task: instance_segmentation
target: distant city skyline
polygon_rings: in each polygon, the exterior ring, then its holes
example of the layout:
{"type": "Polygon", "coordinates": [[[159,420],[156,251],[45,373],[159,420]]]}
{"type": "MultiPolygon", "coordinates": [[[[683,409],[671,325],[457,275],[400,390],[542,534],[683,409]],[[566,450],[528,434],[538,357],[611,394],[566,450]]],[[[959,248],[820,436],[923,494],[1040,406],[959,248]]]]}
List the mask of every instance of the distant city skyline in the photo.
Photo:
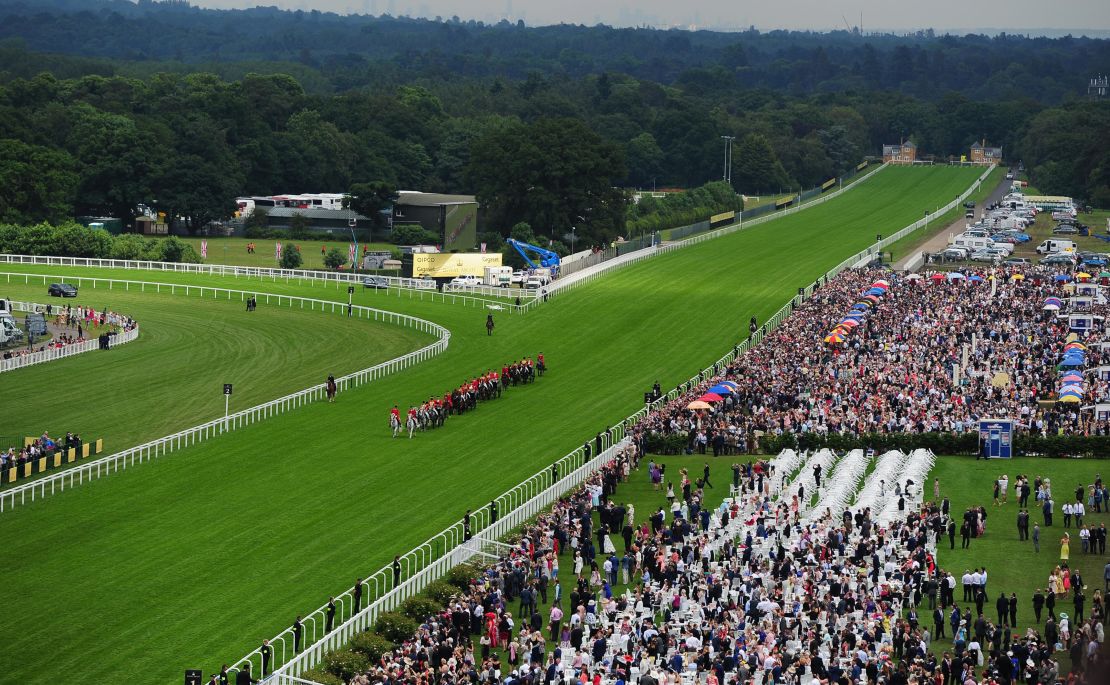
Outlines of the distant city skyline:
{"type": "Polygon", "coordinates": [[[864,32],[881,31],[904,32],[933,28],[938,31],[996,33],[1002,31],[1018,33],[1106,35],[1110,30],[1110,10],[1105,0],[1078,0],[1054,3],[1035,2],[1031,0],[980,0],[971,4],[963,0],[933,0],[927,3],[913,3],[902,0],[858,0],[846,3],[832,3],[815,0],[780,0],[772,3],[729,0],[697,0],[680,4],[667,0],[638,0],[634,3],[605,3],[571,0],[554,3],[535,0],[474,0],[464,3],[447,0],[191,0],[194,5],[224,9],[274,5],[283,9],[319,10],[343,14],[400,15],[429,18],[454,16],[488,22],[524,20],[529,26],[563,23],[595,25],[672,27],[690,29],[744,30],[751,26],[761,30],[787,29],[825,31],[859,27],[861,19],[864,32]]]}

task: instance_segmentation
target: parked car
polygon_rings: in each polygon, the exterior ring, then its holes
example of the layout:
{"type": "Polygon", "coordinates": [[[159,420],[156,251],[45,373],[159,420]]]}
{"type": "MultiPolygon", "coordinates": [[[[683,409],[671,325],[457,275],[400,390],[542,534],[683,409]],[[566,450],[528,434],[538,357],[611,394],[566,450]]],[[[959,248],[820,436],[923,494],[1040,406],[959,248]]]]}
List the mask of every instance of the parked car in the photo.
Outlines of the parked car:
{"type": "Polygon", "coordinates": [[[1003,261],[1003,265],[1010,266],[1028,266],[1032,262],[1027,258],[1020,258],[1012,257],[1003,261]]]}
{"type": "Polygon", "coordinates": [[[958,261],[966,259],[970,253],[966,248],[960,247],[950,247],[938,254],[942,259],[949,260],[958,261]]]}
{"type": "Polygon", "coordinates": [[[980,250],[971,254],[970,258],[971,261],[986,262],[994,264],[998,264],[1001,260],[1001,255],[991,250],[980,250]]]}
{"type": "Polygon", "coordinates": [[[1052,254],[1042,259],[1038,262],[1043,265],[1062,265],[1073,266],[1075,262],[1072,256],[1064,254],[1052,254]]]}
{"type": "Polygon", "coordinates": [[[964,207],[970,209],[974,209],[976,206],[976,202],[974,201],[968,201],[964,203],[964,207]]]}
{"type": "Polygon", "coordinates": [[[380,276],[367,276],[362,279],[362,283],[365,288],[380,289],[388,289],[389,285],[389,282],[387,278],[380,276]]]}
{"type": "Polygon", "coordinates": [[[510,280],[511,285],[523,286],[527,276],[525,272],[521,270],[517,270],[512,273],[510,280]]]}
{"type": "Polygon", "coordinates": [[[77,297],[78,293],[78,289],[76,286],[66,283],[55,283],[48,286],[48,296],[64,297],[77,297]]]}
{"type": "Polygon", "coordinates": [[[1069,224],[1062,224],[1055,227],[1052,232],[1055,235],[1061,235],[1078,234],[1079,230],[1076,226],[1069,224]]]}
{"type": "Polygon", "coordinates": [[[461,287],[478,286],[482,284],[479,277],[472,275],[462,275],[454,278],[450,283],[453,287],[461,287]]]}
{"type": "Polygon", "coordinates": [[[525,281],[524,286],[525,288],[534,289],[541,288],[544,284],[543,279],[537,276],[531,276],[525,281]]]}

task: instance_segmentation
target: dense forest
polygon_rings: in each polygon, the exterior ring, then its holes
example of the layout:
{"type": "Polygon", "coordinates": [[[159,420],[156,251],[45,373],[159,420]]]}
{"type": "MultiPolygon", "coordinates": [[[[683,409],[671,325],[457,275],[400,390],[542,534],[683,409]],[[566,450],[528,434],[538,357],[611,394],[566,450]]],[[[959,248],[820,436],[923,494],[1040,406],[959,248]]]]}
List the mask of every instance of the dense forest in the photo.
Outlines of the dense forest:
{"type": "Polygon", "coordinates": [[[1110,103],[1086,100],[1088,77],[1110,71],[1110,42],[1074,37],[1052,39],[1015,36],[861,35],[855,32],[690,32],[565,25],[547,27],[394,17],[352,17],[261,8],[239,11],[200,10],[186,4],[100,0],[0,0],[0,222],[58,221],[76,214],[131,215],[139,204],[156,205],[196,226],[231,213],[235,195],[346,190],[365,182],[432,191],[478,193],[494,228],[504,232],[521,220],[539,227],[575,223],[583,235],[605,239],[624,231],[625,197],[612,187],[697,186],[722,177],[724,135],[734,136],[732,181],[737,191],[756,194],[817,185],[901,138],[913,139],[923,155],[958,156],[979,138],[1003,147],[1008,160],[1023,160],[1039,188],[1110,206],[1110,103]]]}

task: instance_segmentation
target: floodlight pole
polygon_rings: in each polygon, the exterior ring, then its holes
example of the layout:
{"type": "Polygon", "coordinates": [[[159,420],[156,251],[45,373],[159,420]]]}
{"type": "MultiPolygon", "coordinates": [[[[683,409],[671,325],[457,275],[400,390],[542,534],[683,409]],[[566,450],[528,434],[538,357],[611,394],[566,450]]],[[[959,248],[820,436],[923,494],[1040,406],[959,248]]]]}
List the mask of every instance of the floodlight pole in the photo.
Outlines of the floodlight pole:
{"type": "Polygon", "coordinates": [[[723,180],[727,183],[731,184],[731,162],[732,156],[731,152],[732,142],[735,138],[735,136],[722,135],[721,137],[725,142],[725,154],[723,180]]]}

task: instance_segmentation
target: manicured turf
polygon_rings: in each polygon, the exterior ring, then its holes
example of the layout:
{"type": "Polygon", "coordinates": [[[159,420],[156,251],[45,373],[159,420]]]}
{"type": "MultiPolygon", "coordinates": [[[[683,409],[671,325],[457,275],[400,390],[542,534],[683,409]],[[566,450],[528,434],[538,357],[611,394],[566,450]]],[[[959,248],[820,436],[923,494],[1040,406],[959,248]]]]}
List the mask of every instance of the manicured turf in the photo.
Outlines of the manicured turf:
{"type": "MultiPolygon", "coordinates": [[[[323,261],[323,255],[334,248],[339,248],[345,256],[348,252],[350,242],[349,238],[330,240],[254,239],[212,237],[208,238],[192,237],[182,237],[181,239],[193,246],[200,256],[202,239],[208,241],[208,257],[202,260],[207,263],[276,268],[280,267],[276,256],[275,243],[282,242],[283,248],[292,245],[300,246],[304,269],[328,270],[323,261]],[[247,253],[247,243],[255,243],[254,253],[247,253]],[[325,252],[321,253],[321,248],[326,248],[325,252]]],[[[399,247],[389,243],[376,242],[366,245],[369,251],[390,251],[399,247]]],[[[358,250],[362,251],[364,244],[360,242],[358,250]]]]}
{"type": "MultiPolygon", "coordinates": [[[[285,306],[263,306],[248,314],[242,302],[192,296],[83,289],[78,298],[65,300],[67,304],[111,309],[134,317],[142,327],[139,339],[105,353],[88,353],[4,374],[0,384],[0,406],[5,407],[0,428],[0,446],[22,445],[22,437],[49,431],[56,436],[72,430],[89,439],[103,436],[107,451],[116,451],[222,416],[224,410],[223,383],[233,383],[232,409],[243,409],[324,381],[328,374],[342,375],[404,354],[432,342],[435,337],[402,327],[285,306]]],[[[2,296],[62,306],[59,300],[47,298],[42,285],[0,284],[2,296]]]]}
{"type": "MultiPolygon", "coordinates": [[[[1071,534],[1070,566],[1079,569],[1087,587],[1086,617],[1090,616],[1094,591],[1104,587],[1103,572],[1110,555],[1084,555],[1074,521],[1070,529],[1064,529],[1061,510],[1064,503],[1073,501],[1076,484],[1091,485],[1099,473],[1110,478],[1110,461],[1028,458],[982,461],[966,456],[939,458],[925,486],[926,498],[932,499],[933,478],[940,478],[941,495],[951,498],[953,514],[958,524],[966,507],[982,505],[987,509],[986,532],[982,538],[972,538],[969,550],[962,549],[958,529],[953,550],[945,536],[938,548],[938,559],[941,567],[952,572],[957,578],[956,599],[962,611],[969,603],[962,602],[962,587],[959,582],[964,570],[986,566],[988,572],[987,599],[983,614],[990,620],[996,620],[994,604],[999,592],[1016,593],[1019,601],[1017,625],[1022,629],[1035,624],[1031,600],[1036,589],[1046,590],[1048,574],[1060,563],[1060,541],[1065,531],[1071,534]],[[1016,525],[1018,507],[1013,497],[1013,484],[1018,474],[1026,474],[1032,481],[1039,475],[1051,479],[1054,507],[1053,527],[1046,527],[1039,505],[1032,494],[1029,502],[1030,530],[1035,522],[1041,526],[1039,553],[1035,553],[1031,541],[1019,541],[1016,525]],[[1009,477],[1011,495],[1007,504],[997,507],[993,505],[993,482],[1005,472],[1009,477]]],[[[1084,523],[1096,527],[1102,522],[1110,528],[1110,513],[1094,513],[1089,506],[1084,523]]],[[[1074,620],[1075,616],[1071,593],[1066,597],[1057,597],[1056,613],[1066,612],[1074,620]]],[[[1067,653],[1061,651],[1058,656],[1066,673],[1067,653]]],[[[935,649],[951,648],[950,639],[939,642],[935,649]]],[[[931,613],[921,612],[931,625],[931,613]]],[[[1087,508],[1086,493],[1082,502],[1087,508]]]]}
{"type": "MultiPolygon", "coordinates": [[[[957,195],[973,181],[974,169],[888,169],[841,198],[788,217],[631,266],[558,297],[524,317],[498,314],[495,335],[484,335],[484,311],[360,291],[357,301],[423,315],[453,330],[448,352],[411,371],[345,394],[333,405],[318,404],[0,517],[0,536],[10,541],[7,569],[14,581],[0,638],[20,659],[8,672],[21,682],[97,682],[141,677],[150,682],[174,682],[186,666],[212,667],[234,659],[366,573],[456,520],[465,508],[479,506],[640,406],[642,394],[656,379],[669,388],[714,359],[745,335],[750,315],[764,320],[798,289],[873,241],[875,232],[892,232],[918,218],[919,206],[957,195]],[[544,351],[552,371],[532,387],[510,389],[500,400],[411,441],[389,439],[386,423],[388,406],[423,399],[493,365],[544,351]],[[69,646],[61,655],[36,647],[43,633],[69,646]]],[[[273,282],[265,290],[320,295],[321,288],[273,282]]],[[[190,278],[190,282],[228,283],[216,277],[190,278]]]]}

